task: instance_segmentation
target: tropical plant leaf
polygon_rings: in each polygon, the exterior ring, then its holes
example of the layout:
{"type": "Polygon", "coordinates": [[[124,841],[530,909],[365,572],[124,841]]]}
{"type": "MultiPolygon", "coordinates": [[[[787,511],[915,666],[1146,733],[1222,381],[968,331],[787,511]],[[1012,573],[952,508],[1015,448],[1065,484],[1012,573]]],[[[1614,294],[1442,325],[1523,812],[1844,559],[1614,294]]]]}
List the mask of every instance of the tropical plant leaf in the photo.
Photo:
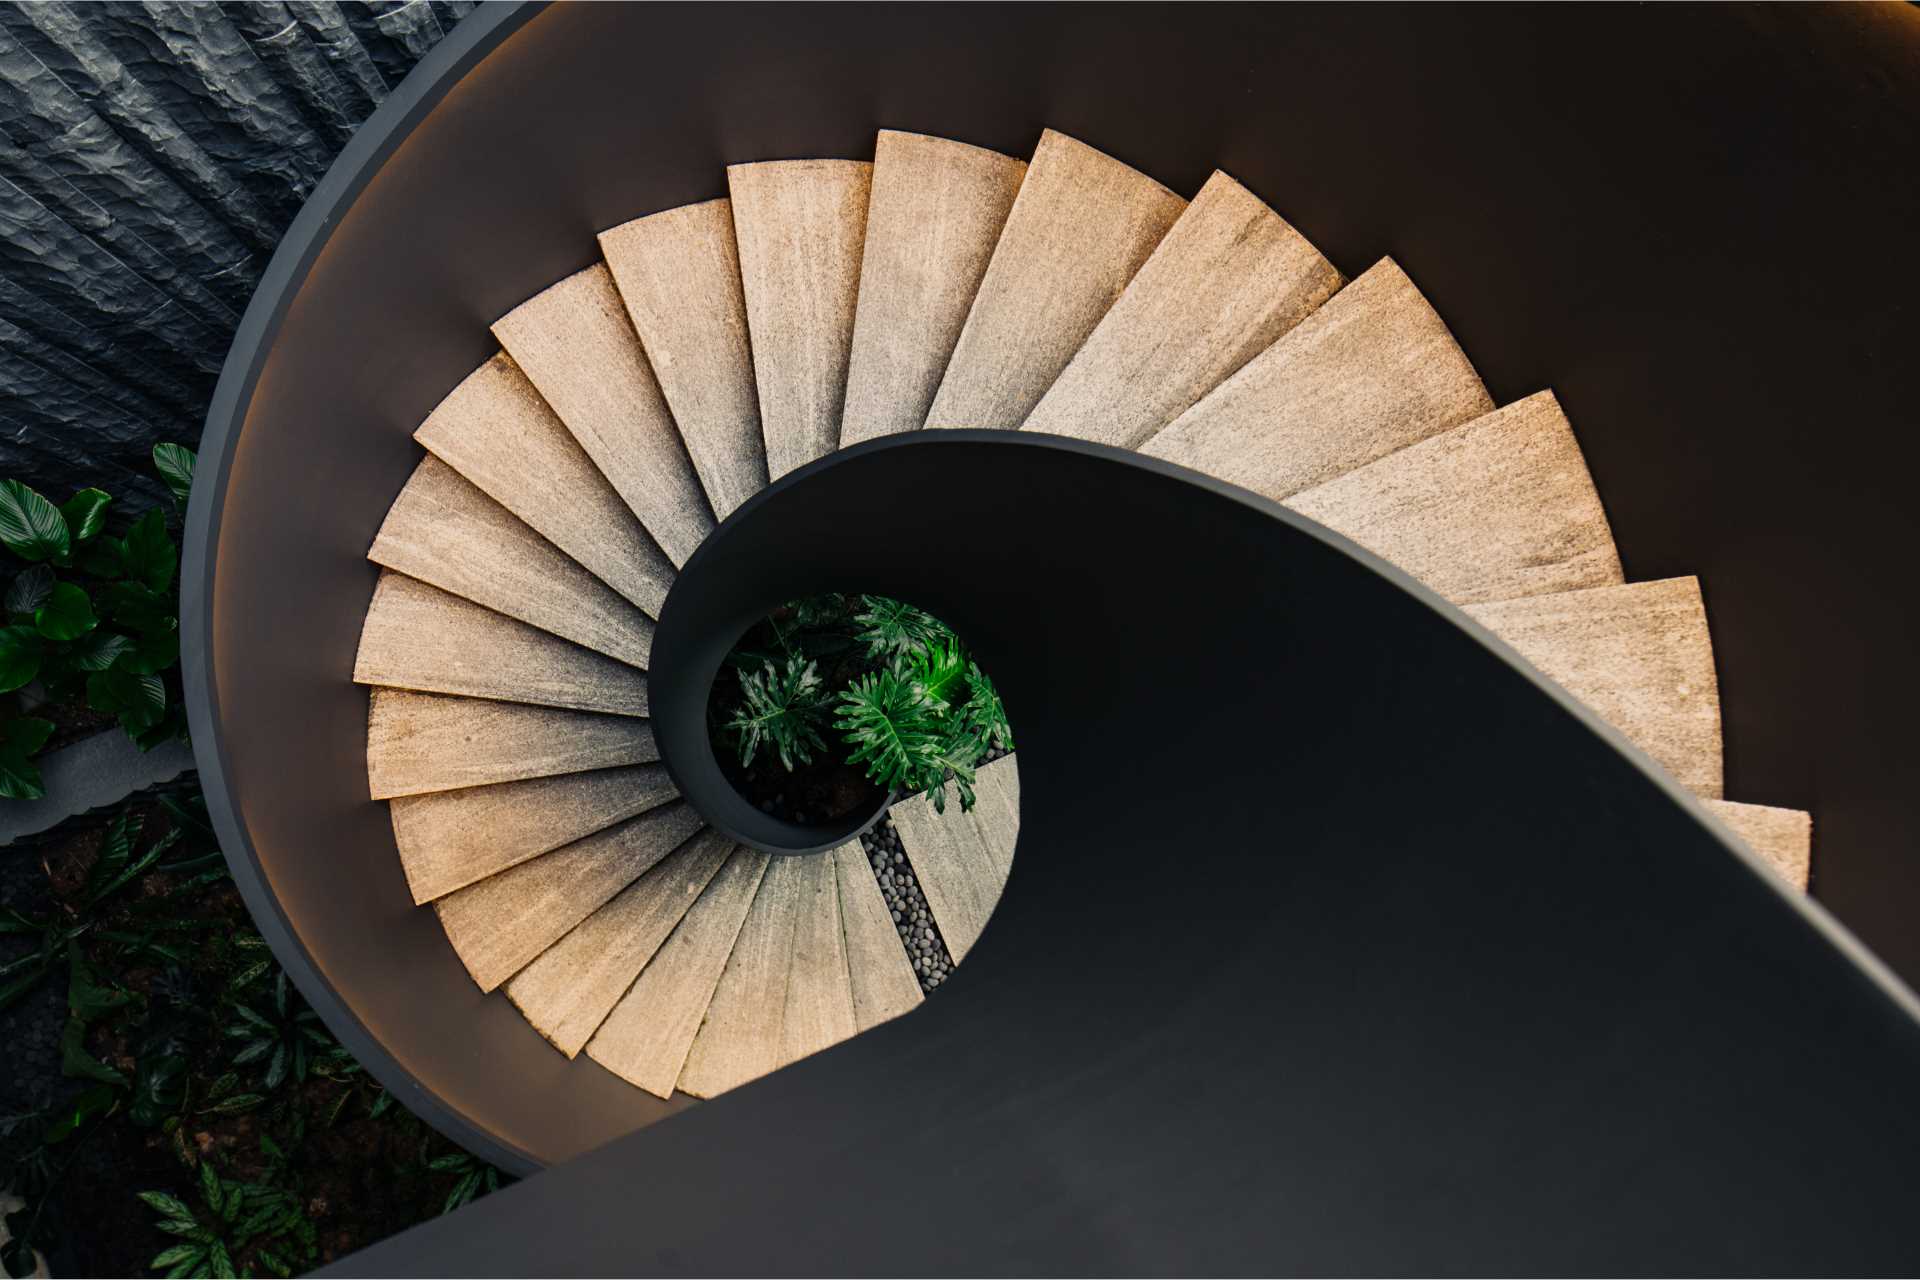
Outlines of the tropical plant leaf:
{"type": "Polygon", "coordinates": [[[110,495],[96,488],[86,488],[77,492],[59,510],[68,531],[70,546],[76,548],[95,537],[103,528],[106,509],[112,500],[110,495]]]}
{"type": "Polygon", "coordinates": [[[0,727],[0,796],[11,799],[36,799],[45,795],[40,769],[31,759],[44,745],[54,729],[52,722],[40,718],[23,717],[10,720],[0,727]]]}
{"type": "Polygon", "coordinates": [[[9,615],[31,615],[44,604],[52,593],[56,580],[53,568],[40,563],[18,573],[10,586],[5,599],[4,608],[9,615]]]}
{"type": "Polygon", "coordinates": [[[920,684],[897,671],[885,670],[858,677],[840,697],[835,727],[844,730],[853,749],[848,758],[850,763],[867,765],[868,777],[891,789],[920,790],[923,780],[939,765],[941,740],[935,707],[920,684]]]}
{"type": "Polygon", "coordinates": [[[128,575],[156,593],[163,592],[170,586],[178,566],[178,552],[166,528],[165,515],[156,507],[137,520],[123,541],[122,554],[128,575]]]}
{"type": "Polygon", "coordinates": [[[853,619],[860,626],[859,637],[867,646],[867,654],[892,660],[917,653],[936,640],[952,640],[953,633],[929,614],[903,602],[884,597],[863,595],[859,597],[864,607],[853,619]]]}
{"type": "Polygon", "coordinates": [[[162,443],[154,446],[151,455],[156,468],[171,492],[177,505],[184,507],[189,498],[197,461],[194,451],[182,445],[171,443],[162,443]]]}
{"type": "Polygon", "coordinates": [[[136,643],[126,636],[97,628],[79,640],[66,656],[67,663],[76,670],[84,672],[104,671],[112,667],[122,656],[134,651],[136,643]]]}
{"type": "Polygon", "coordinates": [[[796,657],[789,658],[782,667],[769,661],[760,672],[741,677],[743,704],[726,724],[740,748],[742,766],[750,765],[762,743],[770,746],[787,770],[792,771],[795,761],[810,762],[814,749],[825,746],[818,729],[826,706],[817,663],[796,657]]]}
{"type": "Polygon", "coordinates": [[[54,587],[47,600],[34,614],[35,626],[42,636],[57,643],[75,640],[93,630],[98,624],[90,599],[83,589],[71,583],[60,583],[54,587]]]}
{"type": "Polygon", "coordinates": [[[171,1194],[155,1191],[144,1191],[137,1193],[137,1197],[165,1219],[192,1221],[195,1217],[194,1211],[183,1202],[171,1194]]]}
{"type": "Polygon", "coordinates": [[[58,508],[36,491],[16,480],[0,480],[0,543],[24,560],[35,563],[67,556],[70,546],[68,527],[58,508]]]}
{"type": "Polygon", "coordinates": [[[8,692],[22,687],[31,682],[40,672],[45,652],[45,641],[35,626],[21,625],[0,626],[0,692],[8,692]]]}
{"type": "Polygon", "coordinates": [[[137,735],[157,725],[166,713],[165,684],[156,676],[130,672],[117,668],[90,674],[86,683],[88,705],[96,710],[117,715],[122,726],[130,735],[137,735]]]}

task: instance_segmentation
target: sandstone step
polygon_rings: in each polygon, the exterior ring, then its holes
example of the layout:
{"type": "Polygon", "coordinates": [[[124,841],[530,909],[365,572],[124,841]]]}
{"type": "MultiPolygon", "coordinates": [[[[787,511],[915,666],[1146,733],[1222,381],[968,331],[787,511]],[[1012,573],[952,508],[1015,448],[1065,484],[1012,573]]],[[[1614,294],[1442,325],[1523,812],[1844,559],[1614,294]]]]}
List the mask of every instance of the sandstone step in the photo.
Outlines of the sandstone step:
{"type": "Polygon", "coordinates": [[[495,336],[676,567],[684,563],[714,525],[711,508],[607,268],[598,264],[554,284],[494,323],[495,336]]]}
{"type": "Polygon", "coordinates": [[[815,855],[792,859],[800,863],[803,880],[795,905],[796,920],[776,1066],[784,1066],[852,1037],[858,1029],[852,992],[835,861],[831,856],[815,855]]]}
{"type": "Polygon", "coordinates": [[[389,807],[396,843],[415,903],[425,903],[677,798],[678,793],[663,765],[645,764],[393,798],[389,807]]]}
{"type": "Polygon", "coordinates": [[[1344,282],[1339,272],[1295,229],[1229,175],[1216,171],[1179,217],[1026,420],[1023,427],[1132,449],[1169,423],[1323,304],[1344,282]]]}
{"type": "Polygon", "coordinates": [[[1405,571],[1456,604],[1479,603],[1622,583],[1624,577],[1605,513],[1571,427],[1551,392],[1542,392],[1396,452],[1285,500],[1288,507],[1341,533],[1405,571]]]}
{"type": "Polygon", "coordinates": [[[773,480],[838,448],[873,167],[868,162],[822,159],[773,161],[728,166],[728,178],[748,316],[767,472],[773,480]]]}
{"type": "Polygon", "coordinates": [[[854,841],[833,850],[856,1028],[861,1032],[913,1010],[923,999],[922,991],[860,842],[854,841]]]}
{"type": "Polygon", "coordinates": [[[530,860],[436,900],[433,905],[455,951],[483,991],[493,990],[674,850],[702,826],[698,814],[684,801],[673,802],[530,860]]]}
{"type": "Polygon", "coordinates": [[[1704,804],[1787,882],[1804,892],[1809,886],[1811,857],[1811,816],[1805,811],[1709,799],[1704,804]]]}
{"type": "Polygon", "coordinates": [[[479,699],[376,688],[371,691],[367,753],[371,797],[375,800],[650,762],[659,758],[648,720],[479,699]]]}
{"type": "Polygon", "coordinates": [[[840,438],[842,447],[887,434],[920,429],[926,417],[1027,167],[1025,162],[968,144],[918,134],[881,129],[877,139],[840,438]]]}
{"type": "Polygon", "coordinates": [[[367,556],[372,562],[642,669],[646,667],[654,627],[651,619],[440,460],[430,455],[423,459],[389,511],[367,556]]]}
{"type": "Polygon", "coordinates": [[[758,888],[679,1077],[678,1088],[692,1095],[708,1099],[773,1071],[779,1067],[788,984],[801,905],[808,900],[809,878],[806,857],[774,857],[758,888]]]}
{"type": "Polygon", "coordinates": [[[1283,499],[1493,410],[1493,402],[1441,319],[1396,264],[1384,259],[1334,296],[1325,305],[1139,447],[1142,453],[1168,460],[1275,499],[1283,499]]]}
{"type": "Polygon", "coordinates": [[[1049,130],[1043,134],[1002,231],[928,415],[928,427],[1017,429],[1076,353],[1183,210],[1187,202],[1147,176],[1068,136],[1049,130]]]}
{"type": "Polygon", "coordinates": [[[767,483],[738,253],[730,203],[725,198],[655,213],[600,233],[599,245],[714,512],[722,519],[767,483]]]}
{"type": "Polygon", "coordinates": [[[1466,612],[1639,747],[1698,795],[1718,798],[1722,789],[1722,745],[1717,683],[1707,618],[1697,579],[1684,577],[1467,606],[1466,612]]]}
{"type": "Polygon", "coordinates": [[[1000,898],[1010,873],[1018,825],[1017,766],[1010,755],[979,770],[976,785],[978,798],[974,812],[962,814],[950,795],[947,814],[938,814],[923,795],[893,805],[890,816],[950,955],[956,963],[962,961],[980,936],[1000,898]]]}
{"type": "Polygon", "coordinates": [[[536,1030],[570,1058],[578,1054],[737,846],[718,833],[703,830],[607,902],[507,982],[505,992],[536,1030]]]}
{"type": "Polygon", "coordinates": [[[766,854],[739,847],[651,959],[584,1048],[590,1058],[627,1081],[664,1099],[672,1094],[770,860],[766,854]]]}
{"type": "Polygon", "coordinates": [[[676,574],[673,566],[648,536],[632,512],[509,356],[499,352],[460,383],[414,432],[419,443],[565,553],[648,614],[656,617],[676,574]]]}
{"type": "Polygon", "coordinates": [[[645,672],[390,570],[381,572],[365,619],[353,676],[358,683],[635,716],[648,714],[645,672]]]}

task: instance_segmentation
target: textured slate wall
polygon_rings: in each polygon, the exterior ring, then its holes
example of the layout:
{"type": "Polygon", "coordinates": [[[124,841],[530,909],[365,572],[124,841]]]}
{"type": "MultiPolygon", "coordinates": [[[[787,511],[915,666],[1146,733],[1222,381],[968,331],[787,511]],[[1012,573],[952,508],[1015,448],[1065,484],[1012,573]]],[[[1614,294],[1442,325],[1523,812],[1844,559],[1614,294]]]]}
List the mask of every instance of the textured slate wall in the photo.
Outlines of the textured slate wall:
{"type": "Polygon", "coordinates": [[[197,443],[207,402],[238,319],[282,232],[352,131],[476,0],[267,0],[217,4],[172,0],[41,3],[0,3],[0,475],[24,479],[59,501],[83,484],[165,500],[147,460],[152,444],[163,439],[197,443]]]}

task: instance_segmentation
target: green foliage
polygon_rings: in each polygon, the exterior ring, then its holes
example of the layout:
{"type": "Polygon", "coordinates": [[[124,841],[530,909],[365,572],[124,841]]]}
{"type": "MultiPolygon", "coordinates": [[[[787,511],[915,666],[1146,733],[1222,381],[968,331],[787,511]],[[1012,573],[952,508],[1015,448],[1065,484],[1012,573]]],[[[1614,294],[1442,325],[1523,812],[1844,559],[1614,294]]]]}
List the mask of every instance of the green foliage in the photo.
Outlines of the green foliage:
{"type": "Polygon", "coordinates": [[[269,1094],[290,1076],[296,1081],[305,1082],[315,1050],[325,1052],[334,1046],[331,1037],[320,1027],[317,1015],[293,994],[284,971],[273,981],[271,1002],[261,1011],[239,1002],[232,1007],[236,1020],[227,1026],[225,1036],[240,1043],[230,1062],[235,1067],[264,1063],[262,1087],[269,1094]]]}
{"type": "Polygon", "coordinates": [[[153,1258],[148,1266],[169,1276],[237,1277],[236,1262],[249,1249],[253,1260],[275,1275],[288,1277],[296,1267],[304,1270],[318,1260],[316,1230],[298,1198],[284,1188],[226,1178],[208,1161],[199,1164],[198,1205],[192,1205],[165,1191],[144,1191],[138,1197],[155,1213],[157,1229],[180,1240],[153,1258]]]}
{"type": "Polygon", "coordinates": [[[500,1185],[500,1174],[496,1169],[464,1152],[454,1152],[428,1161],[425,1166],[430,1172],[456,1174],[456,1180],[446,1198],[440,1211],[443,1216],[471,1202],[477,1196],[497,1190],[500,1185]]]}
{"type": "Polygon", "coordinates": [[[859,638],[866,645],[869,656],[891,661],[911,656],[933,643],[952,638],[952,633],[939,621],[923,611],[902,602],[882,597],[864,595],[860,597],[864,609],[854,617],[860,627],[859,638]]]}
{"type": "Polygon", "coordinates": [[[813,750],[825,745],[818,730],[824,716],[826,696],[816,662],[794,655],[779,666],[769,659],[760,671],[741,675],[742,702],[726,726],[738,746],[742,765],[749,765],[763,742],[779,757],[784,768],[792,771],[795,761],[811,762],[813,750]]]}

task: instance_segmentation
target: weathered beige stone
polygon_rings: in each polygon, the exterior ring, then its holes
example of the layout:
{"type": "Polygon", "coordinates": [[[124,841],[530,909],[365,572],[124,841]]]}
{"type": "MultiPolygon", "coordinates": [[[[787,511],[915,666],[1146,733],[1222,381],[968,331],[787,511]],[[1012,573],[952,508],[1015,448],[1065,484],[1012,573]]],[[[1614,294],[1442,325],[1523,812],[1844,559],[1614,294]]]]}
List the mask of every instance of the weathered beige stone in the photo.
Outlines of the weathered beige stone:
{"type": "Polygon", "coordinates": [[[676,801],[530,860],[436,900],[433,905],[456,952],[482,990],[490,991],[529,963],[589,915],[656,864],[702,826],[698,814],[685,801],[676,801]]]}
{"type": "Polygon", "coordinates": [[[800,863],[804,879],[795,904],[796,921],[776,1065],[786,1065],[852,1037],[858,1030],[849,974],[849,960],[842,920],[835,862],[829,854],[789,859],[800,863]]]}
{"type": "Polygon", "coordinates": [[[652,542],[629,508],[508,355],[499,352],[460,383],[414,433],[419,443],[565,553],[648,614],[656,617],[676,574],[673,566],[652,542]]]}
{"type": "Polygon", "coordinates": [[[837,878],[852,998],[857,1029],[863,1031],[915,1009],[924,995],[873,873],[857,840],[835,849],[832,854],[837,878]]]}
{"type": "Polygon", "coordinates": [[[786,996],[801,905],[809,901],[808,858],[782,857],[771,859],[679,1077],[680,1090],[707,1099],[771,1072],[780,1066],[786,996]]]}
{"type": "Polygon", "coordinates": [[[1398,451],[1286,500],[1288,507],[1345,535],[1404,570],[1456,604],[1477,603],[1622,583],[1624,578],[1607,519],[1572,430],[1552,393],[1542,392],[1398,451]]]}
{"type": "Polygon", "coordinates": [[[596,265],[556,283],[495,322],[493,333],[675,566],[683,565],[714,525],[711,508],[606,265],[596,265]]]}
{"type": "Polygon", "coordinates": [[[679,797],[663,765],[646,764],[394,798],[390,803],[390,815],[401,860],[416,904],[427,902],[679,797]]]}
{"type": "Polygon", "coordinates": [[[768,855],[742,847],[735,852],[654,955],[587,1044],[586,1053],[599,1064],[633,1084],[663,1098],[671,1096],[769,862],[768,855]]]}
{"type": "Polygon", "coordinates": [[[842,447],[887,434],[919,429],[924,422],[1027,167],[1023,161],[955,141],[882,129],[877,139],[840,438],[842,447]]]}
{"type": "Polygon", "coordinates": [[[390,570],[381,572],[365,619],[353,679],[359,683],[635,716],[648,714],[645,672],[390,570]]]}
{"type": "Polygon", "coordinates": [[[371,797],[375,800],[649,762],[659,759],[650,724],[647,720],[487,700],[378,688],[371,691],[368,736],[368,768],[371,797]]]}
{"type": "Polygon", "coordinates": [[[978,771],[978,801],[972,813],[961,813],[950,795],[946,814],[938,814],[923,795],[894,805],[890,814],[947,949],[956,963],[962,961],[980,936],[999,901],[1011,869],[1018,824],[1017,766],[1009,755],[978,771]]]}
{"type": "Polygon", "coordinates": [[[822,159],[761,162],[728,166],[728,176],[748,316],[767,472],[775,479],[838,448],[873,166],[867,162],[822,159]]]}
{"type": "Polygon", "coordinates": [[[1685,577],[1468,606],[1465,611],[1673,774],[1678,781],[1702,796],[1719,797],[1722,789],[1721,722],[1710,633],[1697,579],[1685,577]]]}
{"type": "Polygon", "coordinates": [[[1803,811],[1710,799],[1702,802],[1781,877],[1804,892],[1809,886],[1811,855],[1811,815],[1803,811]]]}
{"type": "Polygon", "coordinates": [[[654,627],[651,619],[440,460],[428,454],[392,505],[368,554],[370,561],[642,669],[646,667],[654,627]]]}
{"type": "Polygon", "coordinates": [[[1017,429],[1076,353],[1183,210],[1187,202],[1147,176],[1067,136],[1048,130],[1043,134],[1004,227],[927,417],[928,427],[1017,429]]]}
{"type": "Polygon", "coordinates": [[[1227,174],[1216,171],[1173,225],[1026,420],[1023,427],[1131,449],[1169,423],[1324,303],[1344,282],[1339,272],[1292,226],[1227,174]]]}
{"type": "Polygon", "coordinates": [[[768,482],[758,416],[748,327],[734,227],[728,200],[721,199],[672,209],[637,219],[600,233],[599,244],[714,512],[722,519],[768,482]]]}
{"type": "Polygon", "coordinates": [[[1493,403],[1444,323],[1394,262],[1382,260],[1140,447],[1140,452],[1172,461],[1271,498],[1282,499],[1491,411],[1493,403]]]}
{"type": "Polygon", "coordinates": [[[569,1057],[576,1056],[732,853],[735,844],[713,831],[700,832],[606,903],[507,982],[505,992],[538,1032],[569,1057]]]}

